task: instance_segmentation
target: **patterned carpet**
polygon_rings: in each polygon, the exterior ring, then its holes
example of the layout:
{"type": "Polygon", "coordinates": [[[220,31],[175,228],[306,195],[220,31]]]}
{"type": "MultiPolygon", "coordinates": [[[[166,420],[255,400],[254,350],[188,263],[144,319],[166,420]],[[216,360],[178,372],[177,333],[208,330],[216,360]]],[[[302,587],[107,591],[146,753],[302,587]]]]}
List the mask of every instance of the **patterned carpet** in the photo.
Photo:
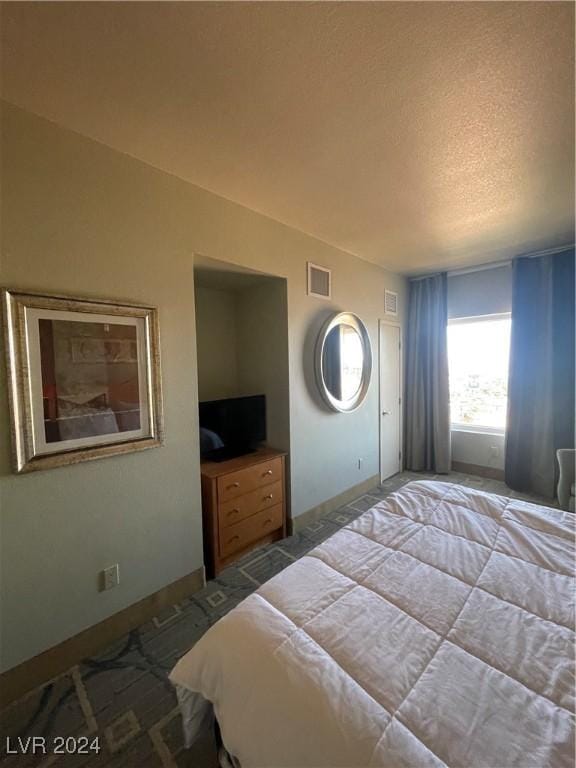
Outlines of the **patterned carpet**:
{"type": "Polygon", "coordinates": [[[550,505],[549,501],[512,492],[501,482],[456,473],[440,476],[403,472],[347,505],[327,515],[291,537],[251,553],[225,570],[201,591],[135,630],[95,657],[86,659],[57,678],[14,703],[1,714],[0,759],[5,768],[31,766],[73,768],[215,768],[217,763],[214,739],[210,733],[190,750],[184,750],[180,720],[174,692],[166,676],[178,659],[196,642],[211,625],[264,582],[392,492],[414,479],[436,479],[550,505]],[[75,737],[62,747],[79,745],[79,736],[87,736],[87,754],[50,754],[56,737],[75,737]],[[17,749],[33,736],[46,738],[47,754],[7,754],[7,736],[10,749],[17,749]],[[89,748],[96,744],[101,748],[98,754],[89,748]]]}

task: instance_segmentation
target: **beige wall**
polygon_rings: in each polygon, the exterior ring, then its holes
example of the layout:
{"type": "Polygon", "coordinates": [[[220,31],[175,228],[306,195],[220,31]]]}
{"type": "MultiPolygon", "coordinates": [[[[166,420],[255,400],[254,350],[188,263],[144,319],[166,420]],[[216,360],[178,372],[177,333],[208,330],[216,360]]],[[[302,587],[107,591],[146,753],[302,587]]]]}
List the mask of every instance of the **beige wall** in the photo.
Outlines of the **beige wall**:
{"type": "Polygon", "coordinates": [[[481,466],[494,469],[504,470],[505,464],[505,435],[496,433],[484,433],[461,430],[452,430],[451,437],[452,461],[481,466]]]}
{"type": "Polygon", "coordinates": [[[198,382],[198,396],[200,400],[209,400],[236,396],[238,392],[237,345],[237,307],[236,294],[230,291],[214,289],[206,286],[196,284],[195,290],[198,382]]]}
{"type": "MultiPolygon", "coordinates": [[[[287,288],[285,279],[265,277],[260,280],[252,276],[248,283],[239,277],[233,288],[216,288],[196,282],[195,288],[198,394],[200,400],[206,400],[263,393],[266,397],[267,425],[267,444],[288,451],[290,447],[289,400],[288,327],[287,288]]],[[[218,278],[213,276],[212,280],[216,285],[218,278]]]]}
{"type": "Polygon", "coordinates": [[[262,393],[266,395],[267,417],[267,441],[269,445],[282,450],[290,450],[289,385],[289,366],[287,316],[287,294],[285,281],[269,281],[264,284],[239,293],[237,302],[238,336],[238,377],[240,394],[246,395],[262,393]]]}
{"type": "Polygon", "coordinates": [[[405,303],[405,280],[373,265],[23,111],[5,105],[2,115],[2,230],[0,278],[3,285],[57,292],[142,301],[159,306],[166,428],[166,447],[18,477],[10,472],[5,376],[0,376],[0,448],[2,628],[2,666],[6,669],[96,622],[202,565],[202,545],[199,483],[193,261],[197,253],[287,278],[292,514],[297,515],[378,472],[378,383],[375,375],[365,404],[352,415],[329,413],[320,406],[311,386],[311,354],[316,331],[328,312],[346,309],[357,313],[365,320],[375,349],[385,287],[399,291],[401,311],[405,303]],[[333,301],[327,302],[305,296],[307,259],[333,269],[333,301]],[[122,580],[119,588],[99,594],[96,575],[103,566],[119,562],[122,580]],[[362,471],[357,469],[357,457],[363,457],[362,471]]]}

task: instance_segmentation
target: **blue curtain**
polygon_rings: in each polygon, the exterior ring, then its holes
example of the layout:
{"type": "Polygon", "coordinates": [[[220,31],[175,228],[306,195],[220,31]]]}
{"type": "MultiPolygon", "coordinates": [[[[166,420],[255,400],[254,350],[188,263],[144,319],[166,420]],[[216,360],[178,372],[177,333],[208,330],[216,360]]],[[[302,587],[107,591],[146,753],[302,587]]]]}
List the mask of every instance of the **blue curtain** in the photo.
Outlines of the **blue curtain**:
{"type": "Polygon", "coordinates": [[[408,470],[448,473],[451,468],[448,365],[447,344],[447,274],[443,273],[432,277],[410,281],[407,335],[405,429],[405,463],[408,470]]]}
{"type": "Polygon", "coordinates": [[[505,471],[506,484],[513,489],[554,498],[556,482],[556,449],[574,447],[575,392],[575,254],[572,248],[561,253],[515,259],[513,266],[512,325],[508,396],[508,414],[505,471]]]}

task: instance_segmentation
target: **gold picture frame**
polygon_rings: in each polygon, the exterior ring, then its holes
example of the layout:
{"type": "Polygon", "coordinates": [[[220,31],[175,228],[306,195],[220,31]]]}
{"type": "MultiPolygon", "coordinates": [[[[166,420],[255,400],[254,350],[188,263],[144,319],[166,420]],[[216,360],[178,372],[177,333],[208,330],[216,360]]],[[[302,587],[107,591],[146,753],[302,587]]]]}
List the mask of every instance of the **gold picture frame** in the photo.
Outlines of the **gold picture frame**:
{"type": "Polygon", "coordinates": [[[155,307],[125,302],[44,294],[4,288],[2,295],[14,472],[20,473],[64,466],[90,460],[161,446],[164,439],[158,313],[155,307]]]}

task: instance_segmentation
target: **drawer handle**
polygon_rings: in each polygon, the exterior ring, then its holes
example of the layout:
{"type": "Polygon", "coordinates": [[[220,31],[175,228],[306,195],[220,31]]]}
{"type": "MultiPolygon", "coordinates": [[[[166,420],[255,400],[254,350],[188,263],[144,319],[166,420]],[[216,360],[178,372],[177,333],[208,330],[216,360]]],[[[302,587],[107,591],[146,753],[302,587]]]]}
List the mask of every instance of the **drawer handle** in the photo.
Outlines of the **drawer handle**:
{"type": "Polygon", "coordinates": [[[235,536],[228,540],[227,544],[231,544],[232,543],[240,538],[239,535],[235,535],[235,536]]]}
{"type": "Polygon", "coordinates": [[[227,513],[227,517],[228,516],[239,514],[240,510],[235,508],[234,508],[227,513]]]}
{"type": "Polygon", "coordinates": [[[263,473],[263,476],[272,475],[273,473],[274,472],[270,469],[269,469],[263,473]]]}
{"type": "Polygon", "coordinates": [[[263,500],[269,500],[273,498],[273,494],[269,494],[263,498],[265,499],[263,500]]]}
{"type": "Polygon", "coordinates": [[[263,526],[264,526],[268,525],[272,523],[272,520],[270,518],[265,521],[264,520],[263,526]]]}
{"type": "Polygon", "coordinates": [[[230,485],[227,486],[227,488],[236,488],[240,487],[240,486],[239,482],[235,482],[230,485]]]}

